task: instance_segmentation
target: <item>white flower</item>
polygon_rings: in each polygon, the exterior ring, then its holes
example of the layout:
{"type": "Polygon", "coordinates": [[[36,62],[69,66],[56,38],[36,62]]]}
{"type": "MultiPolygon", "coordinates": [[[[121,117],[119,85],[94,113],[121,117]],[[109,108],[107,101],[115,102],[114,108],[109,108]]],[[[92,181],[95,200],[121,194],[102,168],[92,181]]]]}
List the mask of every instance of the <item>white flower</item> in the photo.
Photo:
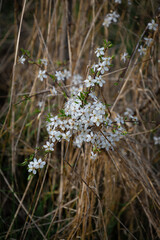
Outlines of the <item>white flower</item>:
{"type": "Polygon", "coordinates": [[[69,141],[71,137],[71,133],[72,132],[68,131],[67,132],[62,134],[63,139],[67,140],[68,141],[69,141]]]}
{"type": "Polygon", "coordinates": [[[126,112],[125,110],[124,115],[129,117],[133,115],[133,113],[134,113],[132,109],[128,108],[126,108],[126,112]]]}
{"type": "Polygon", "coordinates": [[[125,63],[128,56],[128,53],[124,52],[122,56],[121,55],[121,60],[125,61],[123,62],[125,63]]]}
{"type": "Polygon", "coordinates": [[[138,50],[139,54],[140,52],[140,56],[143,55],[147,54],[146,53],[146,48],[144,48],[143,49],[142,44],[138,50]]]}
{"type": "Polygon", "coordinates": [[[53,95],[57,95],[57,92],[54,86],[53,87],[51,91],[53,95]]]}
{"type": "Polygon", "coordinates": [[[110,66],[111,64],[111,62],[112,58],[110,57],[102,57],[103,63],[106,65],[110,66]]]}
{"type": "Polygon", "coordinates": [[[103,27],[104,25],[107,29],[112,22],[112,18],[109,16],[107,16],[104,18],[103,25],[103,27]]]}
{"type": "Polygon", "coordinates": [[[97,125],[98,127],[103,121],[102,115],[99,115],[99,113],[97,111],[93,110],[93,114],[91,116],[91,121],[97,125]]]}
{"type": "Polygon", "coordinates": [[[95,78],[95,83],[97,83],[101,88],[105,82],[102,78],[101,76],[95,78]]]}
{"type": "Polygon", "coordinates": [[[31,161],[28,165],[28,172],[32,172],[34,174],[38,173],[37,172],[35,165],[36,167],[35,162],[36,161],[31,161]]]}
{"type": "Polygon", "coordinates": [[[93,154],[95,153],[91,151],[91,158],[92,160],[96,160],[97,158],[97,153],[93,154]]]}
{"type": "Polygon", "coordinates": [[[41,63],[46,66],[47,66],[47,60],[45,59],[40,59],[41,63]]]}
{"type": "Polygon", "coordinates": [[[117,118],[116,116],[115,120],[117,123],[118,124],[124,124],[124,120],[123,117],[119,116],[119,114],[117,114],[117,118]]]}
{"type": "Polygon", "coordinates": [[[117,11],[114,11],[114,12],[110,14],[110,18],[111,17],[113,22],[117,22],[117,19],[121,16],[115,12],[117,11]]]}
{"type": "Polygon", "coordinates": [[[153,39],[151,38],[144,38],[146,45],[149,47],[153,41],[153,39]]]}
{"type": "Polygon", "coordinates": [[[95,52],[97,57],[103,56],[104,54],[104,47],[100,47],[102,48],[97,48],[95,52]]]}
{"type": "Polygon", "coordinates": [[[43,105],[43,101],[39,101],[38,104],[39,108],[42,108],[43,105]]]}
{"type": "Polygon", "coordinates": [[[77,74],[78,75],[74,75],[72,81],[73,84],[77,84],[81,83],[83,78],[82,77],[81,75],[77,74]]]}
{"type": "Polygon", "coordinates": [[[70,71],[68,71],[65,69],[63,74],[66,79],[67,79],[71,77],[71,75],[70,71]]]}
{"type": "Polygon", "coordinates": [[[44,160],[43,162],[41,158],[38,160],[37,161],[35,164],[36,169],[42,169],[46,163],[44,160]]]}
{"type": "Polygon", "coordinates": [[[34,161],[31,161],[28,165],[28,172],[33,172],[31,173],[36,174],[37,173],[37,169],[40,169],[38,168],[42,169],[46,163],[45,161],[42,161],[41,157],[38,161],[35,157],[33,160],[34,161]]]}
{"type": "Polygon", "coordinates": [[[57,81],[64,81],[65,77],[63,73],[60,71],[56,71],[55,76],[57,77],[57,81]]]}
{"type": "Polygon", "coordinates": [[[23,54],[18,60],[19,63],[24,64],[24,63],[26,59],[25,58],[23,54]]]}
{"type": "Polygon", "coordinates": [[[43,147],[44,147],[46,151],[54,151],[54,147],[53,149],[54,144],[53,143],[49,143],[47,140],[46,145],[43,145],[43,147]]]}
{"type": "Polygon", "coordinates": [[[89,75],[87,79],[85,80],[84,80],[86,87],[90,87],[95,85],[94,79],[89,75]]]}
{"type": "Polygon", "coordinates": [[[104,20],[103,25],[108,28],[111,23],[113,22],[117,22],[117,18],[118,19],[120,15],[115,12],[117,11],[112,12],[114,13],[110,13],[105,16],[104,20]]]}
{"type": "Polygon", "coordinates": [[[156,31],[158,27],[158,24],[156,24],[154,19],[152,19],[151,23],[148,23],[148,27],[151,31],[152,30],[156,31]]]}
{"type": "Polygon", "coordinates": [[[104,74],[105,71],[109,71],[109,69],[106,65],[106,61],[102,61],[104,62],[100,62],[98,66],[97,70],[100,71],[101,74],[104,74]]]}
{"type": "Polygon", "coordinates": [[[45,70],[41,71],[43,70],[39,70],[38,78],[39,78],[42,82],[44,78],[47,78],[47,75],[45,73],[47,72],[45,70]]]}
{"type": "Polygon", "coordinates": [[[160,143],[160,137],[158,137],[154,136],[153,139],[154,139],[154,143],[155,145],[159,145],[160,143]]]}
{"type": "Polygon", "coordinates": [[[98,66],[98,64],[93,64],[92,67],[93,71],[95,72],[98,66]]]}

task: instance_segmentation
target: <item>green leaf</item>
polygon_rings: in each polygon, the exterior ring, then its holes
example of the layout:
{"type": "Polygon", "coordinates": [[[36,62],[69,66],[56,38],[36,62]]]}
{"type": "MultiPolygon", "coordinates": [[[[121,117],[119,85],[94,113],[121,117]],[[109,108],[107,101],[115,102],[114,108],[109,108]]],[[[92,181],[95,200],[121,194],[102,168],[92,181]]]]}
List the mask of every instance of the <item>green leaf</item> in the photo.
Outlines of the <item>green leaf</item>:
{"type": "Polygon", "coordinates": [[[37,63],[38,61],[38,64],[42,65],[40,64],[42,64],[41,59],[38,59],[37,63]]]}
{"type": "Polygon", "coordinates": [[[24,166],[28,164],[27,160],[26,162],[27,158],[25,161],[20,164],[20,166],[24,166]]]}
{"type": "Polygon", "coordinates": [[[65,91],[64,90],[63,94],[65,98],[66,100],[67,98],[67,96],[65,91]]]}
{"type": "Polygon", "coordinates": [[[29,158],[30,161],[33,160],[34,156],[34,154],[31,154],[29,158]]]}
{"type": "Polygon", "coordinates": [[[19,49],[21,50],[22,54],[25,54],[25,50],[23,48],[19,49]]]}
{"type": "Polygon", "coordinates": [[[61,113],[57,115],[59,116],[58,117],[62,118],[60,117],[66,117],[65,111],[66,110],[62,109],[58,111],[61,113]]]}
{"type": "Polygon", "coordinates": [[[90,72],[94,74],[95,72],[92,67],[90,70],[90,72]]]}
{"type": "Polygon", "coordinates": [[[46,116],[46,120],[47,122],[51,122],[50,118],[52,117],[51,113],[48,113],[47,118],[46,116]]]}
{"type": "Polygon", "coordinates": [[[53,75],[49,74],[49,76],[53,79],[54,83],[56,79],[55,75],[53,75]]]}
{"type": "Polygon", "coordinates": [[[26,52],[26,54],[29,58],[31,55],[29,51],[30,50],[25,50],[26,52]]]}
{"type": "Polygon", "coordinates": [[[29,60],[28,59],[28,63],[32,64],[36,62],[29,60]]]}
{"type": "Polygon", "coordinates": [[[33,175],[31,174],[30,174],[27,179],[29,181],[33,175]]]}
{"type": "Polygon", "coordinates": [[[28,123],[24,126],[28,127],[31,126],[32,122],[32,121],[28,123]]]}

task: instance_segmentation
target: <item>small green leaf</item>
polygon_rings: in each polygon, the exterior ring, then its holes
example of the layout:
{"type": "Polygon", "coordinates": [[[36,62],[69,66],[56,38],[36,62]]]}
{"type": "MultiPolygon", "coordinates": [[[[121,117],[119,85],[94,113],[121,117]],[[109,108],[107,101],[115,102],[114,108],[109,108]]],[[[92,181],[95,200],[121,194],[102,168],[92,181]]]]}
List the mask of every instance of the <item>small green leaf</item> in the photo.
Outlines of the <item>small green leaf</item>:
{"type": "Polygon", "coordinates": [[[24,166],[28,164],[28,162],[26,160],[19,165],[24,166]]]}
{"type": "Polygon", "coordinates": [[[95,72],[93,68],[92,69],[91,67],[90,72],[94,74],[95,72]]]}
{"type": "Polygon", "coordinates": [[[53,75],[49,74],[49,76],[53,79],[54,83],[56,79],[55,75],[53,75]]]}
{"type": "Polygon", "coordinates": [[[41,66],[42,62],[41,59],[38,59],[37,63],[38,61],[38,65],[39,63],[41,66]]]}
{"type": "Polygon", "coordinates": [[[31,180],[32,174],[30,174],[27,179],[29,182],[30,178],[31,180]]]}
{"type": "Polygon", "coordinates": [[[29,60],[28,59],[28,63],[32,64],[36,62],[29,60]]]}
{"type": "Polygon", "coordinates": [[[67,98],[67,96],[65,91],[64,90],[63,94],[65,98],[66,100],[67,98]]]}
{"type": "Polygon", "coordinates": [[[30,122],[25,125],[27,127],[31,126],[32,122],[30,122]]]}
{"type": "Polygon", "coordinates": [[[29,51],[30,50],[25,50],[26,52],[26,54],[29,58],[31,55],[29,51]]]}

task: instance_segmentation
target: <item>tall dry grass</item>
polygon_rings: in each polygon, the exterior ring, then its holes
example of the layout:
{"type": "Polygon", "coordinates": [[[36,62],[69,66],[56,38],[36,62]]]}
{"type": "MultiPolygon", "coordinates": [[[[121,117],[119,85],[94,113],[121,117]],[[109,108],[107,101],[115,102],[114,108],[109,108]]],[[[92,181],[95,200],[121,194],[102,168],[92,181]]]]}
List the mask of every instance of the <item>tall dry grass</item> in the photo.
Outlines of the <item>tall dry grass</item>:
{"type": "MultiPolygon", "coordinates": [[[[6,23],[2,23],[2,37],[0,43],[1,64],[0,68],[1,74],[1,110],[0,114],[1,122],[1,147],[0,190],[1,206],[0,239],[104,239],[149,239],[160,239],[160,233],[160,194],[159,184],[160,154],[158,145],[154,145],[153,137],[159,134],[160,90],[159,73],[159,34],[157,30],[152,36],[154,40],[145,57],[139,58],[137,49],[143,37],[147,32],[146,26],[153,17],[159,23],[158,1],[131,1],[131,5],[126,1],[119,5],[111,1],[57,0],[25,1],[21,2],[16,0],[14,2],[10,1],[1,1],[1,13],[6,23]],[[21,55],[20,47],[29,50],[34,59],[44,58],[48,59],[47,71],[52,74],[57,70],[61,70],[65,67],[73,73],[79,73],[85,78],[91,65],[95,60],[94,50],[102,44],[104,39],[109,40],[113,43],[113,47],[108,51],[110,55],[115,55],[114,65],[105,76],[106,84],[101,93],[110,107],[112,114],[116,112],[123,113],[127,107],[132,108],[139,120],[139,124],[135,125],[128,123],[129,134],[117,145],[115,151],[101,152],[99,159],[95,162],[89,158],[90,145],[85,143],[81,149],[74,149],[72,142],[62,142],[56,145],[54,153],[48,155],[46,168],[38,175],[27,181],[28,173],[26,167],[20,166],[24,159],[36,154],[38,148],[43,146],[47,138],[47,133],[45,127],[45,119],[48,113],[56,114],[63,106],[65,99],[60,89],[57,97],[52,97],[49,90],[53,83],[50,78],[45,82],[41,82],[37,77],[39,68],[35,65],[26,63],[24,66],[17,63],[17,57],[21,55]],[[118,23],[106,29],[102,25],[105,16],[111,9],[119,11],[120,17],[118,23]],[[125,65],[120,62],[120,54],[127,50],[131,57],[125,65]],[[43,102],[43,106],[40,110],[38,104],[39,100],[43,102]]],[[[69,80],[66,84],[66,90],[72,84],[69,80]]]]}

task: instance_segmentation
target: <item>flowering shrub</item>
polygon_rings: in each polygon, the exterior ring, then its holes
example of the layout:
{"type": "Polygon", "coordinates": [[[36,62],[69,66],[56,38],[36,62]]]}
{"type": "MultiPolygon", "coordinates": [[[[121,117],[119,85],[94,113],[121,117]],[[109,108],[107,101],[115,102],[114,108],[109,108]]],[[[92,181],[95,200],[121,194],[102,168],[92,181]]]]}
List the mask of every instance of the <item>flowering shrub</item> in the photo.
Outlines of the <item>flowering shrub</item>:
{"type": "MultiPolygon", "coordinates": [[[[65,140],[69,142],[71,138],[75,147],[81,148],[84,143],[90,143],[92,147],[90,154],[91,159],[95,160],[98,158],[98,154],[103,150],[110,151],[115,149],[116,145],[127,133],[126,123],[129,121],[133,123],[139,122],[131,109],[127,108],[122,117],[117,112],[113,117],[104,98],[102,96],[103,102],[96,96],[96,88],[102,88],[105,83],[103,76],[106,72],[108,72],[113,60],[114,56],[107,56],[107,50],[112,47],[112,43],[104,41],[104,46],[98,47],[95,51],[96,56],[98,59],[97,63],[93,64],[86,79],[83,81],[81,75],[71,75],[70,71],[64,69],[64,71],[56,71],[55,75],[51,75],[44,70],[43,71],[43,66],[47,66],[47,59],[39,59],[37,62],[31,61],[30,54],[28,51],[22,50],[23,54],[19,59],[19,63],[24,64],[26,57],[30,63],[36,63],[41,69],[39,70],[38,77],[41,81],[50,77],[61,87],[61,82],[72,77],[72,83],[69,94],[68,96],[64,89],[64,94],[67,100],[64,105],[64,108],[60,110],[60,114],[56,116],[48,115],[46,126],[49,138],[43,148],[46,153],[54,151],[54,147],[56,143],[65,140]]],[[[45,161],[41,161],[41,157],[38,161],[36,158],[28,164],[28,172],[37,173],[37,169],[41,169],[45,166],[45,161]]],[[[108,28],[112,21],[116,23],[120,15],[115,12],[107,14],[104,20],[103,25],[108,28]]],[[[148,47],[152,44],[153,40],[152,38],[144,38],[146,47],[145,49],[141,44],[138,50],[140,56],[145,55],[148,47]]],[[[156,31],[158,26],[153,19],[152,22],[148,24],[148,29],[151,30],[156,31]]],[[[121,56],[121,60],[125,63],[129,53],[124,52],[121,56]]],[[[54,86],[51,91],[54,95],[58,94],[54,86]]],[[[154,139],[157,145],[159,140],[155,137],[154,139]]],[[[40,109],[44,103],[39,103],[40,109]]],[[[121,1],[114,1],[117,3],[121,3],[121,1]]]]}
{"type": "MultiPolygon", "coordinates": [[[[103,75],[108,72],[112,62],[113,56],[110,57],[106,56],[107,50],[113,45],[109,42],[104,41],[104,46],[96,49],[95,53],[99,61],[91,67],[90,72],[86,79],[82,82],[82,77],[79,75],[72,76],[72,83],[80,86],[77,88],[71,87],[69,95],[63,109],[60,110],[60,114],[56,116],[50,114],[47,118],[46,128],[49,136],[49,138],[43,148],[46,153],[54,151],[54,147],[57,142],[61,142],[61,140],[65,140],[69,142],[71,138],[75,147],[81,148],[83,143],[91,143],[92,149],[90,153],[91,159],[95,160],[98,158],[98,154],[103,150],[114,150],[117,142],[127,134],[126,126],[126,122],[129,121],[133,123],[136,123],[138,119],[133,116],[133,111],[128,108],[122,117],[117,113],[113,117],[106,102],[101,101],[96,95],[96,88],[102,88],[105,83],[103,79],[103,75]]],[[[45,162],[40,159],[38,161],[35,157],[28,165],[28,172],[35,174],[39,168],[44,168],[45,162]]],[[[64,72],[56,71],[54,78],[56,82],[60,82],[71,77],[71,73],[64,68],[64,72]]],[[[53,77],[46,72],[46,70],[39,70],[38,78],[42,81],[48,76],[53,77]]],[[[122,60],[125,61],[125,59],[128,54],[124,53],[122,60]]],[[[44,63],[43,58],[39,62],[44,63]]],[[[44,65],[47,65],[46,60],[44,65]]],[[[56,91],[54,87],[54,94],[56,91]]],[[[26,53],[26,59],[28,56],[26,53]]]]}

